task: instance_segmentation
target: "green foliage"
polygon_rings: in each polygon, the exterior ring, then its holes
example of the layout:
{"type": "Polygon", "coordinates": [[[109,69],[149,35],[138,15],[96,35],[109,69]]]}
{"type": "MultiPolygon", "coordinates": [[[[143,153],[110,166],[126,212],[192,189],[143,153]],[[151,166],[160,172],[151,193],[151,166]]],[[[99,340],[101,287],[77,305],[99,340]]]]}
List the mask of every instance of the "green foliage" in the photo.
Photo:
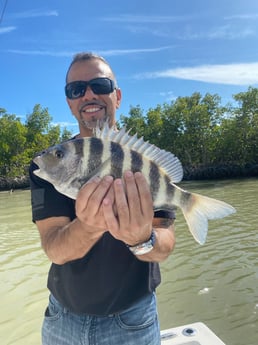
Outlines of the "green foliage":
{"type": "Polygon", "coordinates": [[[221,106],[221,98],[216,93],[215,95],[207,94],[203,96],[197,92],[188,97],[179,97],[174,101],[169,104],[158,105],[155,109],[149,109],[145,114],[138,104],[138,106],[130,109],[129,116],[121,116],[121,123],[122,125],[132,129],[132,133],[137,133],[159,147],[172,152],[179,157],[183,165],[189,167],[214,166],[222,164],[243,166],[250,163],[258,163],[258,89],[253,88],[249,88],[247,92],[243,92],[233,96],[235,102],[233,107],[230,103],[226,106],[221,106]]]}
{"type": "Polygon", "coordinates": [[[10,115],[3,111],[0,121],[0,175],[7,176],[5,175],[10,175],[12,170],[16,170],[17,165],[19,165],[19,158],[21,157],[26,145],[26,129],[21,123],[19,119],[14,115],[10,115]]]}
{"type": "Polygon", "coordinates": [[[132,107],[131,105],[129,112],[129,117],[121,115],[120,119],[122,126],[124,126],[131,129],[131,135],[135,134],[137,131],[138,136],[142,136],[144,134],[144,130],[146,125],[145,120],[143,113],[143,111],[140,107],[140,105],[135,106],[137,107],[132,107]]]}
{"type": "Polygon", "coordinates": [[[249,87],[248,91],[239,93],[234,96],[234,100],[238,102],[238,107],[234,107],[233,112],[236,120],[235,133],[235,141],[237,141],[238,145],[236,153],[243,162],[257,162],[258,158],[258,89],[256,88],[249,87]]]}
{"type": "Polygon", "coordinates": [[[38,152],[61,141],[65,138],[71,137],[71,133],[65,129],[62,134],[59,126],[52,126],[51,124],[52,118],[48,112],[48,108],[43,108],[38,104],[33,108],[33,112],[27,116],[26,124],[22,123],[19,118],[12,114],[7,114],[6,110],[0,107],[0,176],[5,177],[12,177],[21,176],[27,173],[28,166],[33,156],[38,152]]]}

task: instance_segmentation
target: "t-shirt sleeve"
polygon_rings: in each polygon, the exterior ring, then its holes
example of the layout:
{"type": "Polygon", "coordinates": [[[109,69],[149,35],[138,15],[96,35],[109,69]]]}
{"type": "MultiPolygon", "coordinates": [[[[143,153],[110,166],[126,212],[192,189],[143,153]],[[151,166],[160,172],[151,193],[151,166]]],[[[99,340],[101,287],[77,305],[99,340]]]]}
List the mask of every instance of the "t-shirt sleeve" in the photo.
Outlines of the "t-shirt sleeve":
{"type": "Polygon", "coordinates": [[[74,210],[75,201],[63,195],[56,190],[53,185],[46,181],[36,176],[33,171],[38,168],[36,164],[32,162],[29,169],[30,182],[31,194],[32,218],[33,222],[47,218],[52,217],[64,216],[69,217],[72,221],[75,217],[75,208],[74,210]]]}

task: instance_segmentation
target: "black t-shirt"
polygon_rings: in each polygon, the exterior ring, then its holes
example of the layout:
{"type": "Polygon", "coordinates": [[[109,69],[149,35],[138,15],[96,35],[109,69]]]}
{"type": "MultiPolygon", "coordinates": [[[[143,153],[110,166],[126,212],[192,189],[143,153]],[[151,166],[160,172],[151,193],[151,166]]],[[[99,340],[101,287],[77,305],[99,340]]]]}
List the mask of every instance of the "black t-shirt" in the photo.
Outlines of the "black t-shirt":
{"type": "MultiPolygon", "coordinates": [[[[102,237],[84,257],[61,265],[52,263],[48,277],[48,287],[51,292],[60,303],[70,310],[79,314],[84,313],[92,315],[109,315],[123,310],[145,295],[155,290],[161,281],[159,265],[155,263],[144,262],[139,260],[134,256],[123,242],[115,239],[108,231],[102,237]]],[[[34,175],[33,172],[37,167],[33,162],[30,167],[32,210],[33,222],[51,217],[64,216],[68,217],[72,220],[76,217],[75,212],[75,201],[57,192],[51,184],[34,175]]],[[[158,211],[155,217],[175,218],[173,212],[158,211]]]]}

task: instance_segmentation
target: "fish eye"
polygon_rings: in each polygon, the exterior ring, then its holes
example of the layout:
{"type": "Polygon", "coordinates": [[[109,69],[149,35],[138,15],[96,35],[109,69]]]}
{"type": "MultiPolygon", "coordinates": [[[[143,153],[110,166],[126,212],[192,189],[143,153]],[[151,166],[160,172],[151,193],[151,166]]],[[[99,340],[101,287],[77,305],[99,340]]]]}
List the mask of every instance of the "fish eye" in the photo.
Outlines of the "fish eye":
{"type": "Polygon", "coordinates": [[[55,157],[59,159],[63,158],[64,156],[64,152],[61,150],[56,150],[55,153],[55,157]]]}

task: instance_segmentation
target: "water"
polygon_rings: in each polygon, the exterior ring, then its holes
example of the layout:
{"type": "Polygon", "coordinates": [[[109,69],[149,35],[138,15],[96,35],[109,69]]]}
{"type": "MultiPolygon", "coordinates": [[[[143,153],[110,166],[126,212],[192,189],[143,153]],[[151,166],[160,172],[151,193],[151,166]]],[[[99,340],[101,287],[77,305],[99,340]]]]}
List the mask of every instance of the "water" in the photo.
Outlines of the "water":
{"type": "MultiPolygon", "coordinates": [[[[237,210],[237,214],[224,219],[210,222],[208,240],[204,246],[199,246],[192,238],[180,213],[178,212],[176,229],[177,243],[176,248],[171,256],[161,265],[162,275],[162,283],[157,292],[160,320],[162,329],[174,327],[199,321],[206,323],[227,345],[258,345],[258,228],[257,224],[258,204],[258,179],[246,179],[246,180],[191,182],[183,183],[184,188],[224,200],[232,204],[237,210]]],[[[30,191],[16,191],[11,194],[4,192],[0,192],[0,287],[1,304],[0,313],[0,345],[40,345],[40,331],[43,315],[48,299],[46,284],[49,262],[40,246],[37,229],[31,221],[30,200],[30,191]]]]}

